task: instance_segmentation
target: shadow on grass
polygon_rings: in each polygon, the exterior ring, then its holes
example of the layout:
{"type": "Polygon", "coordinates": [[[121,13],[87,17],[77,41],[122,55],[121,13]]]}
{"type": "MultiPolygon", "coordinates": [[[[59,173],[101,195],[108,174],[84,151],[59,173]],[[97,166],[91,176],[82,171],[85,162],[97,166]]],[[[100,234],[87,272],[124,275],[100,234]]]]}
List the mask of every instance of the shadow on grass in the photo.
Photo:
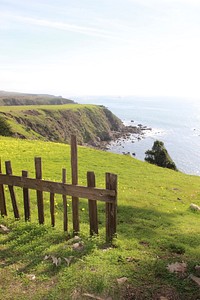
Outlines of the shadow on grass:
{"type": "Polygon", "coordinates": [[[0,264],[0,269],[13,265],[17,266],[18,273],[22,272],[26,273],[37,268],[40,274],[48,274],[48,276],[53,276],[68,265],[68,261],[66,259],[73,256],[72,264],[81,259],[82,257],[90,254],[94,247],[96,247],[96,243],[95,238],[83,237],[82,240],[85,246],[79,251],[72,250],[72,245],[77,242],[76,240],[67,238],[66,233],[63,233],[62,230],[56,229],[43,225],[39,225],[35,224],[18,222],[8,235],[4,236],[0,241],[0,259],[3,263],[0,264]],[[56,259],[60,258],[63,263],[53,263],[52,255],[56,259]],[[49,256],[49,258],[45,260],[45,256],[49,256]]]}
{"type": "MultiPolygon", "coordinates": [[[[122,251],[122,260],[127,254],[123,250],[134,246],[135,244],[139,253],[144,248],[149,259],[141,259],[132,262],[134,271],[130,271],[130,264],[125,259],[122,266],[123,274],[127,271],[139,284],[143,285],[146,281],[149,285],[149,292],[152,284],[164,284],[173,286],[180,291],[184,295],[189,295],[187,299],[197,299],[195,298],[189,298],[192,292],[196,296],[196,289],[192,287],[188,279],[174,280],[174,275],[169,275],[166,271],[167,264],[175,259],[179,261],[185,260],[189,262],[189,267],[188,272],[191,272],[198,261],[199,254],[198,249],[200,242],[200,237],[190,233],[182,233],[178,231],[176,218],[180,217],[177,212],[161,212],[152,208],[141,208],[130,206],[119,206],[118,211],[118,225],[117,229],[118,235],[118,240],[123,243],[122,251]],[[189,257],[186,255],[189,248],[193,249],[194,256],[189,257]],[[148,283],[149,273],[151,279],[148,283]],[[135,272],[137,268],[137,277],[135,272]]],[[[28,223],[21,222],[15,222],[10,233],[0,239],[0,261],[4,261],[0,265],[0,269],[15,265],[19,275],[25,273],[25,274],[36,271],[37,275],[51,278],[66,269],[65,273],[60,274],[64,276],[63,283],[63,291],[65,291],[65,280],[75,272],[79,271],[84,273],[84,265],[85,257],[90,256],[95,248],[102,248],[104,245],[104,240],[97,237],[89,239],[89,235],[80,235],[84,244],[84,248],[80,251],[74,251],[71,246],[76,242],[72,239],[66,240],[66,234],[62,233],[62,229],[28,223]],[[44,260],[45,255],[51,255],[62,260],[59,267],[52,263],[51,256],[48,260],[44,260]],[[65,258],[69,259],[70,257],[74,257],[70,262],[72,267],[70,273],[65,258]]],[[[119,253],[113,253],[112,261],[116,264],[122,264],[121,260],[118,261],[119,253]]],[[[93,279],[96,276],[94,272],[93,279]]]]}
{"type": "Polygon", "coordinates": [[[183,254],[185,250],[180,247],[190,247],[194,250],[198,250],[200,243],[200,235],[197,233],[198,225],[194,231],[190,230],[190,224],[185,226],[186,230],[185,234],[179,227],[180,223],[184,223],[184,217],[182,213],[172,212],[161,212],[155,209],[145,208],[141,208],[130,206],[120,206],[118,209],[118,214],[117,218],[118,222],[117,232],[121,237],[129,240],[134,239],[139,243],[150,244],[157,250],[159,246],[161,250],[165,248],[173,252],[173,244],[174,246],[174,252],[178,254],[183,254]],[[177,218],[180,220],[177,223],[177,218]]]}
{"type": "MultiPolygon", "coordinates": [[[[194,228],[190,230],[190,224],[185,225],[185,231],[182,226],[185,219],[183,213],[173,212],[162,212],[152,208],[141,208],[130,206],[119,206],[118,211],[118,235],[121,240],[126,240],[124,242],[128,251],[137,248],[143,256],[142,260],[136,256],[136,262],[138,270],[136,274],[133,270],[133,280],[137,277],[137,282],[140,282],[139,286],[143,286],[143,291],[138,299],[154,299],[158,299],[153,293],[153,289],[162,289],[162,285],[168,288],[173,295],[168,299],[189,299],[194,300],[199,299],[199,287],[191,281],[188,277],[191,273],[195,274],[195,266],[199,265],[200,255],[199,247],[200,243],[200,235],[198,233],[198,225],[194,228]],[[185,274],[172,274],[167,271],[167,264],[178,261],[179,262],[183,261],[187,263],[187,270],[185,274]],[[149,292],[149,297],[145,298],[144,291],[149,292]]],[[[187,211],[186,214],[191,214],[191,218],[200,216],[187,211]]],[[[137,299],[133,297],[129,299],[137,299]]],[[[135,260],[133,256],[133,261],[135,260]]]]}

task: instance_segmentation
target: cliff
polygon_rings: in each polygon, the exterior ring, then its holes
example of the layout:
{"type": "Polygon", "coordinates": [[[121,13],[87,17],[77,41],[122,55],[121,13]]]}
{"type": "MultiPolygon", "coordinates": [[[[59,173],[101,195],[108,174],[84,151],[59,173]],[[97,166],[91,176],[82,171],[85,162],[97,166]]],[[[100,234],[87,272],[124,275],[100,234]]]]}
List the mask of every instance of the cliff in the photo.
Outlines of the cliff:
{"type": "Polygon", "coordinates": [[[97,147],[102,141],[108,141],[112,138],[113,132],[121,131],[124,127],[120,119],[118,118],[110,111],[105,107],[92,105],[66,104],[68,105],[56,105],[24,106],[4,106],[0,107],[0,118],[3,123],[8,125],[9,129],[6,134],[0,131],[0,135],[8,135],[25,139],[34,139],[47,140],[59,142],[68,143],[70,139],[71,134],[76,134],[79,144],[87,143],[97,147]]]}

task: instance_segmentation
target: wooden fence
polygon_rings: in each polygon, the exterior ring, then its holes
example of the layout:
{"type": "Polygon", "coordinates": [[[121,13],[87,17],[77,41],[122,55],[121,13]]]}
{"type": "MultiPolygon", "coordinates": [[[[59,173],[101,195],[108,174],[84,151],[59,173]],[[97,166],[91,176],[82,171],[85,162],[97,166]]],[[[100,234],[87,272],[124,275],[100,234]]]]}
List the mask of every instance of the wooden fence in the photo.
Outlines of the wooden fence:
{"type": "Polygon", "coordinates": [[[106,189],[95,188],[95,176],[94,172],[87,172],[87,186],[78,186],[78,166],[77,145],[76,136],[71,136],[71,162],[72,184],[66,184],[66,169],[62,169],[62,182],[56,182],[44,180],[42,178],[42,161],[40,157],[35,158],[35,178],[28,178],[28,171],[22,171],[22,176],[14,176],[12,173],[12,168],[10,160],[5,162],[5,166],[6,174],[2,174],[1,161],[0,164],[0,210],[2,216],[7,216],[7,210],[6,199],[4,189],[4,185],[7,185],[9,190],[14,216],[16,219],[20,219],[19,210],[14,187],[21,187],[23,191],[24,217],[26,221],[30,220],[31,214],[29,189],[36,190],[37,202],[38,218],[39,224],[44,224],[44,207],[43,192],[50,192],[50,207],[51,225],[55,227],[55,194],[61,194],[63,202],[63,225],[64,231],[68,232],[68,221],[67,200],[67,196],[72,196],[72,210],[73,232],[77,234],[80,230],[79,213],[79,198],[84,198],[88,199],[89,214],[90,232],[91,235],[98,234],[98,224],[97,201],[101,201],[105,202],[106,210],[106,241],[111,241],[113,236],[116,232],[117,195],[117,175],[109,173],[105,174],[106,189]]]}

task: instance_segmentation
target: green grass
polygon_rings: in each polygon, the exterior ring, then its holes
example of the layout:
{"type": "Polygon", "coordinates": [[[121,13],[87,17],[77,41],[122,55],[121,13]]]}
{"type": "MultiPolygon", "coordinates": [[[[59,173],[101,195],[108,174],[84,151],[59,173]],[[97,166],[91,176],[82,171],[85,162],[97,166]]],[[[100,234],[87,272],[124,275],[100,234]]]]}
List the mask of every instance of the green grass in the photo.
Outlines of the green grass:
{"type": "Polygon", "coordinates": [[[44,109],[53,110],[72,110],[76,110],[81,107],[94,107],[94,105],[90,105],[74,104],[64,104],[62,105],[33,105],[15,106],[0,106],[0,112],[18,112],[32,110],[46,110],[44,109]]]}
{"type": "Polygon", "coordinates": [[[101,106],[93,105],[67,104],[65,105],[50,105],[16,106],[0,106],[0,116],[3,122],[8,125],[10,129],[9,134],[0,134],[5,136],[19,137],[25,139],[34,139],[46,141],[51,141],[65,143],[69,142],[71,134],[75,134],[80,144],[87,143],[95,143],[100,140],[103,141],[107,141],[110,137],[111,131],[119,131],[122,125],[122,122],[106,108],[101,106]]]}
{"type": "MultiPolygon", "coordinates": [[[[35,105],[13,106],[0,106],[0,113],[6,113],[6,119],[11,128],[12,132],[23,136],[28,139],[40,139],[45,140],[45,134],[44,134],[46,126],[50,121],[49,114],[52,113],[54,118],[59,120],[61,111],[69,111],[76,112],[80,109],[86,108],[91,109],[95,107],[94,105],[67,104],[63,105],[35,105]],[[39,125],[40,127],[44,128],[43,134],[39,133],[36,131],[30,128],[30,123],[39,125]],[[29,125],[26,124],[28,120],[29,125]],[[23,121],[17,121],[21,119],[23,121]]],[[[52,127],[51,129],[52,133],[53,131],[52,127]]]]}
{"type": "MultiPolygon", "coordinates": [[[[84,147],[79,147],[79,184],[86,185],[86,171],[95,171],[97,187],[105,187],[105,172],[110,172],[118,174],[118,197],[117,236],[110,247],[105,248],[105,213],[104,204],[98,204],[100,233],[94,238],[89,237],[88,215],[87,200],[80,199],[81,238],[84,243],[84,251],[77,252],[71,249],[72,239],[68,240],[62,229],[62,198],[56,195],[56,227],[51,229],[49,215],[49,195],[45,194],[45,225],[40,227],[37,223],[37,217],[35,193],[31,192],[31,203],[32,219],[30,223],[19,221],[14,221],[8,192],[6,191],[8,201],[9,214],[8,218],[2,218],[0,222],[12,229],[8,235],[0,235],[0,299],[90,299],[83,294],[88,293],[104,298],[109,296],[113,299],[157,299],[161,296],[171,299],[198,299],[200,293],[199,288],[187,276],[192,273],[198,276],[194,266],[200,263],[200,214],[189,209],[190,202],[200,205],[200,178],[161,168],[139,161],[130,157],[99,151],[84,147]],[[187,272],[184,276],[169,273],[166,268],[169,263],[185,261],[188,265],[187,272]],[[53,255],[61,258],[61,265],[56,267],[50,260],[44,260],[45,255],[53,255]],[[117,278],[128,277],[127,281],[122,285],[117,284],[117,278]],[[69,267],[63,259],[74,256],[69,267]],[[35,274],[35,280],[30,280],[29,274],[35,274]]],[[[34,156],[41,156],[43,164],[43,179],[61,181],[61,169],[66,166],[68,181],[71,182],[70,167],[70,149],[68,145],[48,142],[29,141],[7,138],[0,138],[0,150],[2,162],[12,160],[13,174],[21,176],[21,170],[29,170],[29,177],[34,177],[34,156]]],[[[16,189],[21,214],[23,220],[22,194],[21,189],[16,189]]],[[[71,202],[68,198],[70,225],[70,234],[72,233],[71,216],[71,202]]]]}

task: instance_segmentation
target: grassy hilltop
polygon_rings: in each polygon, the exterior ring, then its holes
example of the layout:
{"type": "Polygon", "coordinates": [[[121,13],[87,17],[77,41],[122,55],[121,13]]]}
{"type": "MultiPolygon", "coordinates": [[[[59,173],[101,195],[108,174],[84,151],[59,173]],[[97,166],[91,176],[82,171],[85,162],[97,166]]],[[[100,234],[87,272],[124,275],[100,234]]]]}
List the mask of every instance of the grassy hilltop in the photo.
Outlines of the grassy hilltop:
{"type": "Polygon", "coordinates": [[[102,106],[88,105],[80,105],[71,100],[63,98],[60,96],[33,94],[29,94],[10,92],[0,91],[0,135],[7,136],[18,137],[24,139],[33,139],[60,142],[65,143],[70,141],[71,134],[76,134],[79,144],[87,143],[97,147],[101,146],[101,142],[105,142],[111,139],[112,131],[120,131],[124,126],[119,118],[118,118],[106,108],[102,106]]]}
{"type": "MultiPolygon", "coordinates": [[[[99,236],[90,238],[89,233],[87,200],[80,200],[81,238],[84,243],[83,251],[74,251],[71,246],[72,241],[67,239],[62,230],[62,202],[61,197],[56,196],[56,227],[51,229],[49,217],[49,195],[45,196],[46,221],[44,226],[40,226],[35,223],[36,218],[35,195],[31,194],[32,221],[26,225],[23,221],[14,221],[11,212],[7,218],[1,218],[1,223],[6,225],[12,230],[8,235],[0,235],[0,299],[109,299],[160,299],[186,299],[195,300],[199,299],[200,289],[189,277],[190,273],[200,277],[195,266],[200,264],[200,213],[189,210],[190,203],[200,204],[200,178],[157,167],[130,157],[95,150],[79,146],[79,184],[86,184],[86,172],[90,170],[96,172],[97,187],[105,187],[104,172],[110,172],[118,174],[119,181],[118,192],[118,198],[117,237],[109,247],[105,248],[104,204],[98,204],[100,232],[99,236]],[[186,273],[170,273],[167,269],[167,264],[184,261],[187,265],[186,273]],[[62,258],[61,264],[57,267],[50,259],[44,260],[45,255],[51,255],[62,258]],[[68,264],[64,259],[68,258],[68,264]]],[[[0,151],[2,161],[11,160],[14,174],[21,175],[21,169],[29,170],[29,177],[34,177],[34,156],[41,156],[43,160],[43,178],[61,181],[61,167],[67,167],[67,181],[70,182],[70,150],[68,145],[50,142],[21,140],[12,138],[0,137],[0,151]]],[[[22,199],[21,189],[16,189],[19,203],[22,199]]],[[[71,211],[71,200],[68,199],[69,219],[71,211]]],[[[5,195],[9,197],[7,190],[5,195]]]]}
{"type": "Polygon", "coordinates": [[[106,108],[102,106],[74,104],[66,104],[64,105],[48,105],[0,106],[0,120],[8,130],[6,132],[0,128],[0,135],[19,137],[25,139],[34,139],[61,142],[69,142],[71,134],[76,134],[79,143],[98,143],[98,141],[106,141],[110,140],[112,131],[118,131],[124,126],[120,120],[106,108]]]}
{"type": "Polygon", "coordinates": [[[65,98],[60,97],[62,96],[57,96],[45,94],[34,94],[20,93],[14,92],[0,91],[0,105],[3,106],[3,105],[7,106],[30,105],[46,105],[53,104],[51,105],[58,104],[71,104],[76,103],[72,100],[67,99],[65,98]]]}

